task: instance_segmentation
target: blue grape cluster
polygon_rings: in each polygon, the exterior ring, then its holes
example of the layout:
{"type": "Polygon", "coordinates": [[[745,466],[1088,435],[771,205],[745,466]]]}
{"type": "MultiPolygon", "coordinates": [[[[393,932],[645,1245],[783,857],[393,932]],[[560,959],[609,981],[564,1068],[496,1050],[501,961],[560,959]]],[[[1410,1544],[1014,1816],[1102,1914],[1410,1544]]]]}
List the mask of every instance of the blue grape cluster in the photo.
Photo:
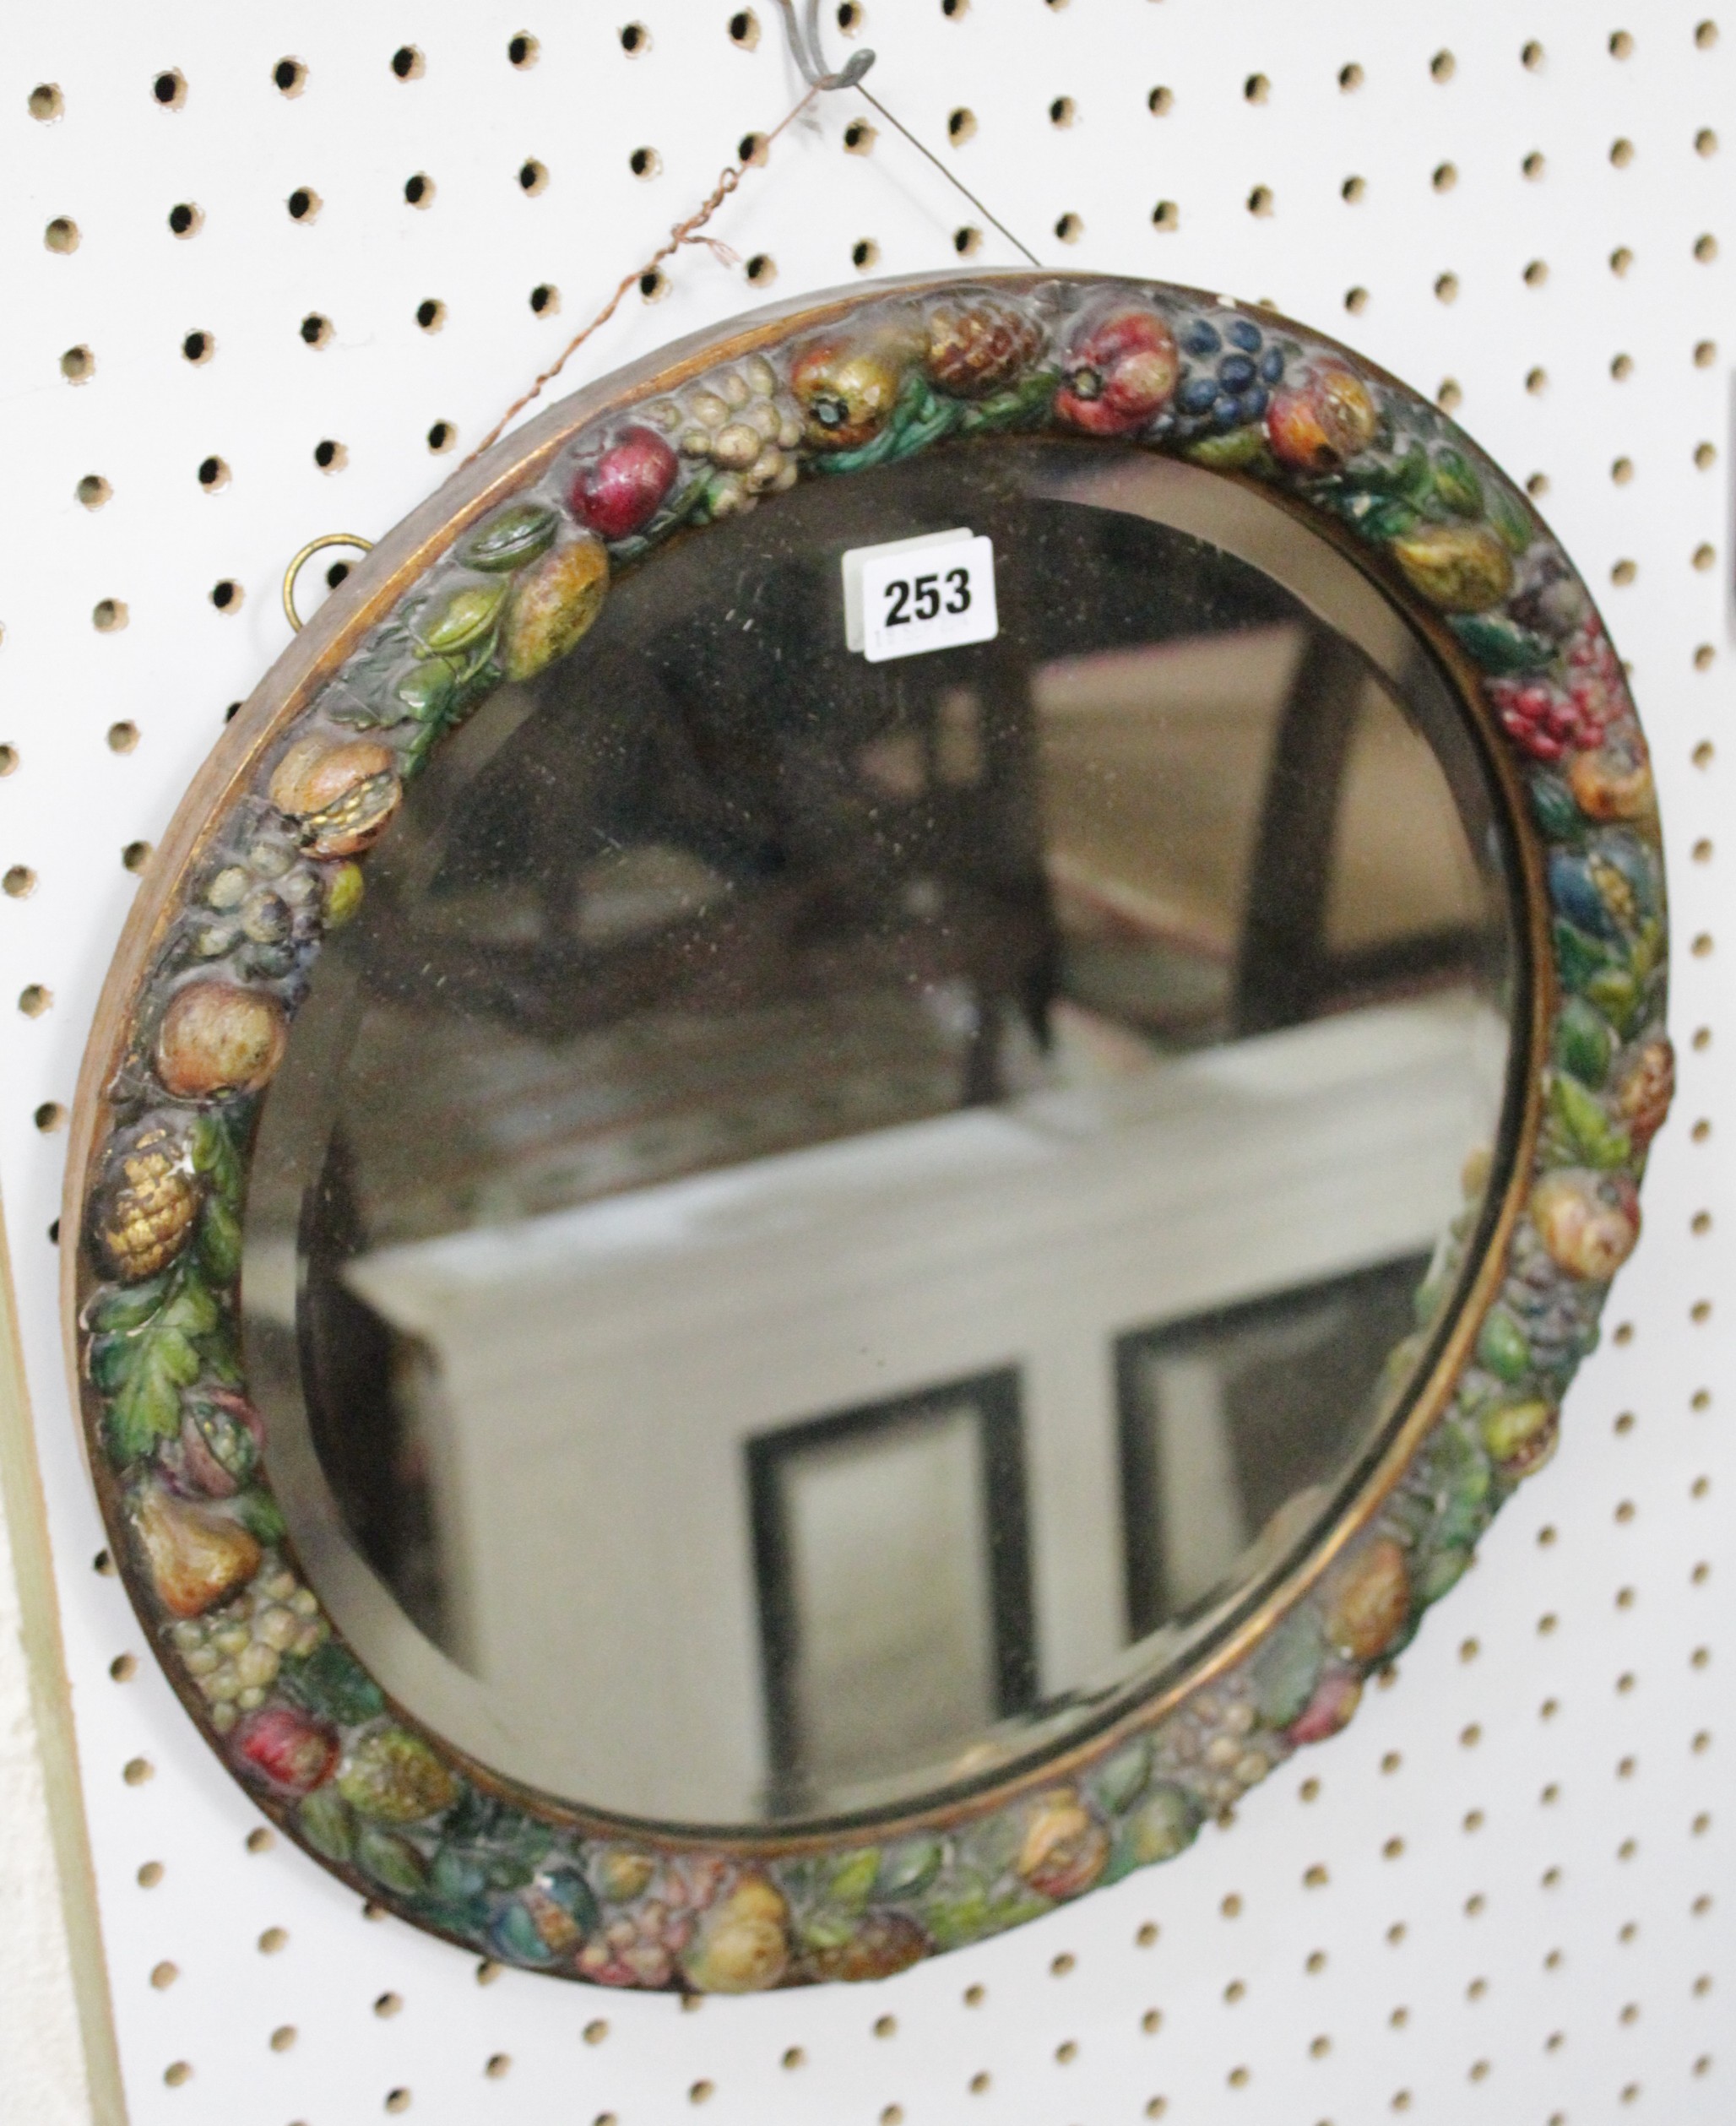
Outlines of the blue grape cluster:
{"type": "Polygon", "coordinates": [[[1267,343],[1259,328],[1245,318],[1229,319],[1221,328],[1202,317],[1191,323],[1180,335],[1180,348],[1190,359],[1176,397],[1179,430],[1185,435],[1229,431],[1261,419],[1267,407],[1271,391],[1283,378],[1286,358],[1280,346],[1267,343]]]}

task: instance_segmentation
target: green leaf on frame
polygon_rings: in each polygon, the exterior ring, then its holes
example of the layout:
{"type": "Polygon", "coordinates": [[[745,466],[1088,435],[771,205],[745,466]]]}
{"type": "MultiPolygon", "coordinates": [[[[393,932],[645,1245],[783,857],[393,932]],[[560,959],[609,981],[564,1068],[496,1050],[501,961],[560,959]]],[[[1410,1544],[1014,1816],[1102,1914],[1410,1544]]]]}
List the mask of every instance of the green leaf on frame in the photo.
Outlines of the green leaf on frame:
{"type": "Polygon", "coordinates": [[[1631,1147],[1628,1131],[1614,1125],[1598,1098],[1571,1076],[1558,1071],[1553,1074],[1549,1097],[1551,1119],[1563,1134],[1578,1163],[1609,1170],[1625,1164],[1631,1147]]]}
{"type": "Polygon", "coordinates": [[[98,1337],[90,1347],[88,1357],[89,1375],[94,1386],[103,1395],[111,1395],[123,1385],[137,1363],[138,1349],[133,1338],[119,1335],[98,1337]]]}
{"type": "Polygon", "coordinates": [[[327,1641],[309,1656],[285,1660],[279,1677],[286,1693],[307,1708],[340,1726],[355,1726],[373,1718],[384,1710],[384,1699],[377,1685],[344,1647],[334,1641],[327,1641]]]}
{"type": "Polygon", "coordinates": [[[224,1120],[217,1114],[202,1115],[193,1125],[190,1142],[194,1170],[208,1177],[213,1190],[233,1209],[239,1212],[245,1180],[241,1162],[224,1120]]]}
{"type": "Polygon", "coordinates": [[[171,1279],[167,1272],[140,1284],[105,1289],[90,1304],[87,1316],[87,1325],[96,1335],[128,1335],[146,1325],[163,1305],[171,1279]]]}
{"type": "Polygon", "coordinates": [[[330,1787],[315,1790],[301,1801],[296,1813],[301,1832],[315,1851],[334,1862],[347,1863],[355,1857],[355,1822],[345,1802],[330,1787]]]}
{"type": "Polygon", "coordinates": [[[1533,524],[1525,507],[1498,477],[1488,484],[1485,496],[1485,513],[1489,522],[1511,552],[1521,556],[1528,550],[1534,534],[1533,524]]]}
{"type": "Polygon", "coordinates": [[[840,1906],[854,1909],[865,1905],[874,1889],[880,1866],[880,1854],[877,1847],[867,1847],[849,1856],[833,1868],[826,1891],[830,1901],[840,1906]]]}
{"type": "Polygon", "coordinates": [[[280,1508],[269,1493],[256,1486],[240,1492],[230,1504],[235,1517],[263,1544],[269,1545],[280,1541],[286,1532],[286,1523],[280,1508]]]}
{"type": "Polygon", "coordinates": [[[216,1283],[229,1285],[240,1272],[242,1248],[241,1221],[226,1201],[214,1195],[207,1201],[202,1214],[198,1245],[200,1263],[216,1283]]]}
{"type": "Polygon", "coordinates": [[[144,1351],[110,1403],[107,1414],[109,1441],[115,1461],[123,1466],[149,1456],[160,1442],[175,1436],[180,1429],[182,1415],[178,1386],[160,1363],[155,1348],[144,1351]]]}
{"type": "Polygon", "coordinates": [[[1545,637],[1495,616],[1451,616],[1448,624],[1480,670],[1498,676],[1544,670],[1555,660],[1556,646],[1545,637]]]}
{"type": "Polygon", "coordinates": [[[364,1824],[356,1835],[355,1851],[355,1863],[383,1885],[402,1895],[413,1896],[421,1890],[426,1879],[426,1864],[420,1851],[408,1841],[396,1834],[364,1824]]]}
{"type": "Polygon", "coordinates": [[[171,1331],[195,1338],[208,1335],[217,1327],[222,1315],[217,1301],[206,1286],[189,1270],[183,1270],[176,1292],[165,1306],[149,1333],[157,1337],[171,1331]]]}
{"type": "Polygon", "coordinates": [[[1517,1321],[1504,1306],[1495,1306],[1485,1318],[1479,1334],[1477,1353],[1480,1364],[1503,1381],[1512,1385],[1523,1378],[1530,1365],[1529,1345],[1517,1321]]]}
{"type": "Polygon", "coordinates": [[[1393,470],[1392,486],[1394,491],[1418,507],[1424,505],[1439,488],[1440,481],[1436,470],[1431,465],[1428,453],[1419,446],[1414,444],[1393,470]]]}
{"type": "Polygon", "coordinates": [[[1482,485],[1469,462],[1462,452],[1449,446],[1438,453],[1434,461],[1432,474],[1435,491],[1451,511],[1462,517],[1474,518],[1483,513],[1484,500],[1482,485]]]}
{"type": "Polygon", "coordinates": [[[944,1860],[944,1848],[940,1839],[919,1836],[883,1850],[874,1890],[875,1897],[883,1900],[906,1898],[920,1895],[938,1877],[944,1860]]]}
{"type": "Polygon", "coordinates": [[[803,1946],[811,1950],[822,1950],[843,1948],[853,1937],[860,1922],[860,1908],[845,1909],[822,1906],[809,1912],[801,1921],[800,1931],[803,1946]]]}
{"type": "Polygon", "coordinates": [[[199,1376],[200,1356],[192,1340],[179,1327],[164,1326],[155,1331],[147,1364],[158,1368],[167,1380],[177,1388],[192,1385],[199,1376]]]}

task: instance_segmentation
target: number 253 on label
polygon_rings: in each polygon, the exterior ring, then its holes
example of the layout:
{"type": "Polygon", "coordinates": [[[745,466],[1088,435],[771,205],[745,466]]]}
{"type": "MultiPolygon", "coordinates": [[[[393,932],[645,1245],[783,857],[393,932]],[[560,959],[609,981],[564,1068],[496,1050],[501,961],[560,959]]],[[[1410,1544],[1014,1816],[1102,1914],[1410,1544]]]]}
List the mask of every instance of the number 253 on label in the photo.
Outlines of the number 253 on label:
{"type": "Polygon", "coordinates": [[[860,572],[860,648],[871,664],[995,638],[998,630],[992,540],[965,533],[938,540],[903,542],[857,550],[846,557],[847,579],[853,562],[860,572]]]}

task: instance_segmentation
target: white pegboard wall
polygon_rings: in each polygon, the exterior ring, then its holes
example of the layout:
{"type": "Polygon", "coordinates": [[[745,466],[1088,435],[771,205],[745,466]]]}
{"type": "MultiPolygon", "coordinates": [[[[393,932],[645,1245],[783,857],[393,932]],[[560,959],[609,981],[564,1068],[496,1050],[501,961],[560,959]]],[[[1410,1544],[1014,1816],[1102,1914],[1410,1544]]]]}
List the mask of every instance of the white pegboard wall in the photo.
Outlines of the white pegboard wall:
{"type": "MultiPolygon", "coordinates": [[[[1393,2116],[1512,2126],[1731,2116],[1716,1988],[1731,1982],[1728,1784],[1731,1456],[1729,1047],[1719,894],[1733,697],[1724,604],[1727,540],[1732,157],[1706,137],[1731,106],[1736,22],[1695,35],[1714,0],[1647,0],[1623,16],[1572,0],[1213,4],[1213,0],[867,0],[860,33],[881,55],[869,84],[1044,260],[1222,286],[1345,334],[1425,392],[1443,388],[1476,437],[1536,491],[1603,602],[1654,742],[1671,858],[1681,1096],[1646,1182],[1647,1237],[1611,1304],[1619,1331],[1575,1386],[1560,1456],[1504,1513],[1470,1575],[1342,1739],[1290,1765],[1186,1856],[1008,1937],[887,1982],[682,2008],[507,1973],[485,1986],[459,1952],[384,1921],[285,1844],[249,1851],[259,1819],[187,1727],[149,1657],[119,1582],[90,1570],[102,1537],[73,1441],[55,1301],[62,1134],[34,1118],[65,1103],[133,878],[201,757],[287,638],[276,588],[287,554],[320,531],[384,532],[457,461],[428,440],[443,423],[458,456],[799,91],[771,0],[751,49],[731,41],[727,0],[623,0],[618,10],[528,0],[403,0],[391,17],[321,0],[234,14],[73,0],[10,21],[0,87],[7,502],[0,594],[0,1009],[8,1025],[0,1164],[53,1538],[120,2045],[134,2126],[351,2126],[404,2107],[419,2121],[714,2122],[1102,2126],[1139,2119],[1348,2126],[1393,2116]]],[[[843,142],[865,106],[840,95],[783,138],[712,225],[743,264],[688,249],[574,360],[570,384],[753,302],[853,279],[947,265],[975,212],[885,126],[864,155],[843,142]]],[[[1017,263],[990,227],[974,262],[1017,263]]]]}

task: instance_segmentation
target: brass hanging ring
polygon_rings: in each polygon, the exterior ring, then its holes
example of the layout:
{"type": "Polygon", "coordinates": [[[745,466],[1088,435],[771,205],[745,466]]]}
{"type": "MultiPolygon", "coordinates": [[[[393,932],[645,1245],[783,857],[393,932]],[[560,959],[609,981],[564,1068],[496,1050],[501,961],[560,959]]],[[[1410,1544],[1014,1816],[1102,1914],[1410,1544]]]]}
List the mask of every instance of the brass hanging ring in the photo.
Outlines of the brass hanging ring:
{"type": "Polygon", "coordinates": [[[312,556],[322,550],[335,546],[357,550],[364,553],[372,550],[372,541],[357,535],[328,533],[307,542],[293,557],[285,570],[282,594],[284,610],[292,630],[299,633],[303,625],[294,602],[294,587],[303,567],[312,556]]]}

